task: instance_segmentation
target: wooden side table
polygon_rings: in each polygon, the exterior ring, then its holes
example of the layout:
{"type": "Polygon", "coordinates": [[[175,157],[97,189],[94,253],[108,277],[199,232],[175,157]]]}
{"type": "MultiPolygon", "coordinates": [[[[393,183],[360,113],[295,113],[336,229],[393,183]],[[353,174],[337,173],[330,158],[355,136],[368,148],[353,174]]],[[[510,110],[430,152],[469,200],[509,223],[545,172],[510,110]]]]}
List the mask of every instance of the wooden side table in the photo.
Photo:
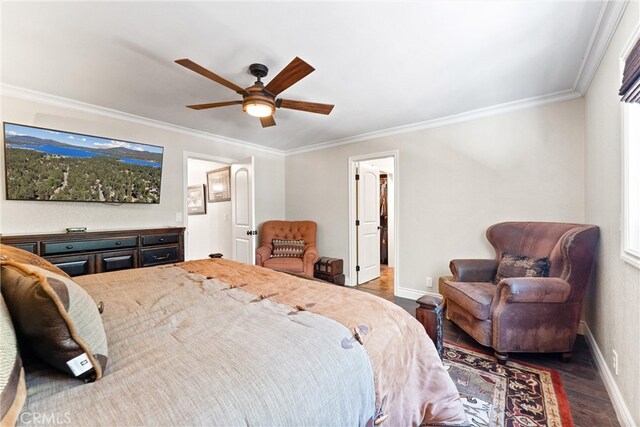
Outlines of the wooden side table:
{"type": "Polygon", "coordinates": [[[443,301],[441,297],[433,295],[426,295],[415,301],[420,305],[416,309],[416,317],[418,321],[422,323],[428,335],[432,339],[441,359],[443,358],[443,301]]]}

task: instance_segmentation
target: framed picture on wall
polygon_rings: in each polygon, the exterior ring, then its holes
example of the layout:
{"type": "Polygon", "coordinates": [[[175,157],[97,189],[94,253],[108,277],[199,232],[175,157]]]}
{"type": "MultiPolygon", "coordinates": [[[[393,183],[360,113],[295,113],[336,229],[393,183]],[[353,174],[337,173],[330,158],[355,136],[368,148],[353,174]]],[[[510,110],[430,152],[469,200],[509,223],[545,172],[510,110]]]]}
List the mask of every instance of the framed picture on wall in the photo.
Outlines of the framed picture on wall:
{"type": "Polygon", "coordinates": [[[211,203],[229,201],[231,200],[230,175],[230,166],[228,166],[223,168],[217,169],[207,172],[207,201],[211,203]]]}
{"type": "Polygon", "coordinates": [[[199,215],[206,214],[205,191],[205,184],[200,184],[187,187],[187,209],[188,215],[199,215]]]}

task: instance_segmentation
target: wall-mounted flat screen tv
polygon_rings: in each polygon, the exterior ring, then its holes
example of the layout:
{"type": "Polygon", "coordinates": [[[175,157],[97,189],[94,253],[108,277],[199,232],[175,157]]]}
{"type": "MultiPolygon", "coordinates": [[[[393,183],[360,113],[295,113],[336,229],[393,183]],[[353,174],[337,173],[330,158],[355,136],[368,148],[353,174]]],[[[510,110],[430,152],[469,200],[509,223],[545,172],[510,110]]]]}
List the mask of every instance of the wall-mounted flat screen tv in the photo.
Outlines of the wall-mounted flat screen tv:
{"type": "Polygon", "coordinates": [[[4,144],[6,195],[8,200],[55,201],[71,201],[117,203],[160,203],[163,147],[55,130],[8,123],[4,123],[4,144]]]}

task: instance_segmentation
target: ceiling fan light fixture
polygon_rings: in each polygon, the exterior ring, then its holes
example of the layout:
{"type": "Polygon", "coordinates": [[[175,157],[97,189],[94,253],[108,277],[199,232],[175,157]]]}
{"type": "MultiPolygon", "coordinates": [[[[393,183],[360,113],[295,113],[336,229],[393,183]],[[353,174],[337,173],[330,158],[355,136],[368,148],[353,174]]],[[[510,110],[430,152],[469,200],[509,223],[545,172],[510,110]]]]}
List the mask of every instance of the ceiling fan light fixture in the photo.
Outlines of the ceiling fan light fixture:
{"type": "Polygon", "coordinates": [[[242,88],[205,68],[188,59],[177,59],[176,63],[198,74],[232,90],[242,96],[242,100],[217,102],[213,102],[202,104],[188,105],[187,107],[194,110],[200,110],[242,104],[242,110],[251,116],[259,118],[263,128],[275,126],[276,122],[273,117],[277,108],[281,108],[327,115],[332,111],[334,105],[275,98],[282,92],[313,72],[314,68],[298,57],[296,57],[287,65],[266,85],[260,80],[268,75],[268,67],[262,64],[254,63],[249,66],[249,73],[258,79],[251,87],[242,88]]]}
{"type": "Polygon", "coordinates": [[[255,100],[251,101],[243,103],[243,110],[248,114],[255,117],[266,117],[270,116],[274,114],[275,110],[274,106],[270,103],[266,102],[261,102],[255,100]]]}

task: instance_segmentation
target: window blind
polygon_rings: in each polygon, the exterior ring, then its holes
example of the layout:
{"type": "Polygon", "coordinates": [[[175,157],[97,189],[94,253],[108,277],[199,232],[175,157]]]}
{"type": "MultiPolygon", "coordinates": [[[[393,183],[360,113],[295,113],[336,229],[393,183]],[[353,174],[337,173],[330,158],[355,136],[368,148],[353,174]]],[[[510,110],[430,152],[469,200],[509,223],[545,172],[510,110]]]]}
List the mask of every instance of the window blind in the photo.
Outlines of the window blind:
{"type": "Polygon", "coordinates": [[[639,39],[626,59],[623,74],[622,85],[619,92],[623,102],[630,102],[640,103],[640,39],[639,39]]]}

